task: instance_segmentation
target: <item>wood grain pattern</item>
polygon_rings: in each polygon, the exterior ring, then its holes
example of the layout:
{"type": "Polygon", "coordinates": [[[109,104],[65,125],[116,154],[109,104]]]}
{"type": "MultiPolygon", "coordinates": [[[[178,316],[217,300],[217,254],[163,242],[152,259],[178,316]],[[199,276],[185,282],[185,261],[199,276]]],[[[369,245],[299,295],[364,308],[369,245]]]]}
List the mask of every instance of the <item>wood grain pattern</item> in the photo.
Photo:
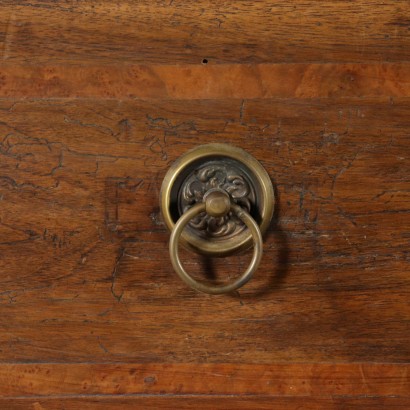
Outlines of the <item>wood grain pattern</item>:
{"type": "Polygon", "coordinates": [[[259,63],[356,62],[409,61],[410,36],[409,25],[410,6],[407,0],[306,1],[302,0],[229,1],[195,0],[92,1],[71,2],[40,0],[25,1],[3,0],[0,6],[2,29],[0,59],[23,64],[44,63],[70,64],[74,62],[87,63],[94,62],[111,64],[115,62],[171,64],[179,63],[200,64],[205,57],[211,63],[259,63]]]}
{"type": "Polygon", "coordinates": [[[192,65],[158,66],[154,65],[72,66],[49,66],[31,65],[19,66],[7,64],[0,67],[0,96],[16,98],[55,98],[180,99],[186,100],[201,99],[217,99],[238,98],[243,99],[274,98],[405,97],[410,97],[410,63],[360,64],[228,64],[211,66],[192,65]]]}
{"type": "MultiPolygon", "coordinates": [[[[352,361],[407,362],[409,357],[409,233],[409,160],[408,131],[410,108],[409,101],[345,100],[288,101],[260,100],[152,101],[51,100],[6,102],[2,112],[1,173],[1,286],[3,290],[0,343],[3,361],[96,361],[273,363],[279,360],[295,362],[352,361]],[[177,277],[170,264],[167,248],[169,235],[160,218],[158,204],[160,183],[170,163],[196,144],[223,141],[245,148],[263,163],[275,183],[279,200],[275,220],[265,241],[265,255],[256,278],[234,296],[211,297],[190,291],[177,277]]],[[[236,276],[246,264],[248,255],[212,261],[215,270],[223,277],[222,271],[236,276]]],[[[183,257],[193,274],[204,272],[204,260],[187,252],[183,257]]]]}
{"type": "Polygon", "coordinates": [[[174,396],[158,397],[134,396],[130,397],[122,396],[104,397],[105,396],[69,398],[62,397],[49,399],[40,398],[32,399],[0,399],[0,407],[9,410],[62,410],[76,410],[83,408],[100,410],[101,408],[108,409],[166,409],[173,410],[177,408],[182,410],[189,409],[213,410],[217,408],[228,410],[239,410],[246,409],[269,410],[355,410],[359,408],[399,410],[407,410],[409,402],[407,399],[392,397],[373,397],[369,398],[357,397],[344,398],[336,397],[332,398],[286,397],[236,397],[214,396],[210,397],[196,396],[174,396]]]}
{"type": "MultiPolygon", "coordinates": [[[[208,0],[122,1],[4,0],[0,6],[0,409],[150,408],[287,408],[291,409],[410,408],[410,294],[410,5],[408,1],[243,1],[221,2],[208,0]],[[185,286],[171,269],[167,247],[169,235],[160,217],[158,200],[161,181],[170,164],[189,149],[210,142],[226,142],[243,148],[262,162],[274,182],[277,201],[274,219],[265,239],[263,262],[253,280],[235,294],[219,296],[199,295],[185,286]]],[[[185,251],[181,253],[186,266],[197,278],[231,280],[245,268],[250,254],[210,261],[185,251]]]]}
{"type": "Polygon", "coordinates": [[[174,365],[149,363],[144,365],[130,363],[117,365],[99,364],[4,364],[0,367],[1,397],[16,396],[62,396],[84,394],[90,395],[109,394],[171,394],[190,395],[194,394],[217,395],[253,395],[325,397],[338,396],[383,396],[408,397],[410,389],[409,365],[385,364],[284,364],[267,365],[249,364],[178,364],[174,365]]]}

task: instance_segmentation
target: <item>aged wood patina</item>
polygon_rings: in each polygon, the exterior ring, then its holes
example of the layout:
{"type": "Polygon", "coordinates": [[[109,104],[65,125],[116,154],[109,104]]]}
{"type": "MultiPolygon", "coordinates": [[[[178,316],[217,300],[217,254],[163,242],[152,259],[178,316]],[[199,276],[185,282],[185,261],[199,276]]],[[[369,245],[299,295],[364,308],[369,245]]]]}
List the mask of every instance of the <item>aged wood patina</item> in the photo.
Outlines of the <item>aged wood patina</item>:
{"type": "MultiPolygon", "coordinates": [[[[408,1],[246,1],[216,2],[207,0],[123,1],[1,1],[0,7],[0,407],[5,409],[152,408],[297,409],[410,408],[410,373],[410,6],[408,1]],[[167,170],[181,155],[198,145],[223,142],[242,148],[256,158],[268,172],[275,189],[275,211],[264,242],[264,256],[253,279],[237,292],[216,296],[199,293],[186,286],[173,271],[168,254],[169,233],[159,211],[160,187],[167,170]]],[[[252,253],[212,259],[180,249],[184,265],[195,278],[234,279],[246,269],[252,253]]]]}

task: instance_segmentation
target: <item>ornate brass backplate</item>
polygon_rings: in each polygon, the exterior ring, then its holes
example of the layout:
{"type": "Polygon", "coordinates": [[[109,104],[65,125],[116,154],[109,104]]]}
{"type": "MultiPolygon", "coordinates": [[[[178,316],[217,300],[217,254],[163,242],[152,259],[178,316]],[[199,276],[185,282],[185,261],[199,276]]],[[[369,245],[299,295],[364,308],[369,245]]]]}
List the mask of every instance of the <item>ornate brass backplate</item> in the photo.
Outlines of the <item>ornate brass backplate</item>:
{"type": "MultiPolygon", "coordinates": [[[[274,193],[271,181],[266,171],[257,160],[240,148],[225,144],[215,143],[198,147],[181,156],[169,169],[163,181],[160,197],[161,209],[164,220],[171,232],[181,216],[197,204],[205,203],[210,192],[218,191],[225,194],[231,203],[238,206],[249,214],[256,222],[262,234],[266,231],[272,217],[274,208],[274,193]]],[[[187,224],[181,235],[180,241],[184,246],[201,253],[213,256],[224,256],[248,249],[253,243],[252,234],[238,214],[228,207],[226,213],[222,215],[217,214],[213,215],[208,212],[203,211],[193,217],[187,224]]]]}

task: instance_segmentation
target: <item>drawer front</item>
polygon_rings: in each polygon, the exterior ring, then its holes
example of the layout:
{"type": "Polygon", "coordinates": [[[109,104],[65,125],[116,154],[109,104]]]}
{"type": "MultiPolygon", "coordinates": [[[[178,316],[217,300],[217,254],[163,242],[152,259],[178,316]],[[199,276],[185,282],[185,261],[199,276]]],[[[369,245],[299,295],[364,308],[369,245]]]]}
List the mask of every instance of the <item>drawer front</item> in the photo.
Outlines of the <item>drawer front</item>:
{"type": "MultiPolygon", "coordinates": [[[[97,408],[103,402],[107,407],[220,408],[340,408],[346,406],[406,408],[409,394],[410,320],[409,290],[410,198],[410,71],[407,2],[394,2],[376,7],[372,2],[263,2],[226,5],[186,1],[184,5],[172,2],[113,3],[109,2],[4,4],[0,11],[7,21],[0,67],[0,382],[3,407],[55,408],[61,395],[68,408],[97,408]],[[214,296],[198,293],[183,284],[172,268],[168,250],[169,233],[159,209],[161,183],[171,164],[187,151],[203,144],[224,142],[244,149],[261,162],[272,180],[276,200],[274,216],[265,237],[262,263],[251,281],[233,294],[214,296]],[[240,400],[239,395],[253,395],[253,400],[240,400]]],[[[250,262],[251,253],[213,259],[181,249],[183,263],[197,278],[236,278],[250,262]]]]}

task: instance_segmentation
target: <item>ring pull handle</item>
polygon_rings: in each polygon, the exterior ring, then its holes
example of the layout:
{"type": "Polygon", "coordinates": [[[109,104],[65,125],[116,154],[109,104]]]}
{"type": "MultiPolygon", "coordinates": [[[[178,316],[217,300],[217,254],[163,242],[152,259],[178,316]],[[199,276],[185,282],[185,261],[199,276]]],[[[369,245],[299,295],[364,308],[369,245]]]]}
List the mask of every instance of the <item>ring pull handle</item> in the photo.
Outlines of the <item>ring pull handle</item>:
{"type": "Polygon", "coordinates": [[[169,245],[170,258],[174,269],[181,279],[192,288],[203,293],[214,294],[229,293],[243,286],[251,279],[261,260],[263,247],[262,236],[268,229],[273,215],[275,201],[273,185],[269,175],[260,163],[248,153],[240,148],[226,144],[214,143],[199,146],[185,153],[171,165],[163,179],[160,195],[160,205],[162,217],[171,234],[169,245]],[[250,264],[242,274],[231,282],[224,284],[205,283],[196,279],[186,272],[180,259],[178,250],[181,246],[205,255],[219,257],[231,255],[253,248],[253,254],[250,264]]]}
{"type": "Polygon", "coordinates": [[[211,189],[204,196],[204,202],[195,205],[183,214],[176,223],[171,233],[169,248],[170,256],[173,268],[182,280],[192,288],[203,293],[214,294],[222,294],[231,292],[241,287],[251,279],[260,262],[262,256],[263,246],[262,234],[256,221],[242,208],[231,201],[229,195],[224,191],[220,189],[211,189]],[[186,272],[180,260],[178,250],[180,237],[186,225],[196,216],[205,211],[209,216],[218,217],[224,216],[231,212],[235,213],[238,218],[245,224],[252,234],[254,248],[252,260],[244,273],[233,282],[225,285],[208,285],[196,280],[186,272]]]}

